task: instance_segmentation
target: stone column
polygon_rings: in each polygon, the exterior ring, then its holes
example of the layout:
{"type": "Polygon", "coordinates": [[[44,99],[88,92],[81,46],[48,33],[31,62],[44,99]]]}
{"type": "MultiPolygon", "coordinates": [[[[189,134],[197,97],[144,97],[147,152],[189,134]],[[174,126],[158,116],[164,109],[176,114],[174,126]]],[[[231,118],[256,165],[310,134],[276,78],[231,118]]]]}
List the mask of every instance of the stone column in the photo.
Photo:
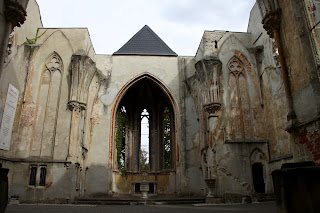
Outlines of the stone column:
{"type": "Polygon", "coordinates": [[[201,86],[201,92],[205,94],[200,94],[198,95],[203,95],[203,100],[204,107],[206,111],[210,110],[217,110],[219,109],[221,105],[220,100],[220,75],[222,64],[222,62],[215,56],[210,56],[212,57],[208,57],[201,60],[196,63],[195,67],[197,71],[196,75],[201,86]]]}
{"type": "MultiPolygon", "coordinates": [[[[222,66],[222,62],[218,58],[217,56],[213,55],[212,56],[208,56],[197,62],[195,66],[197,71],[196,75],[199,83],[199,88],[198,95],[202,97],[202,106],[204,111],[209,116],[202,118],[207,120],[206,132],[210,133],[202,137],[209,142],[212,136],[212,132],[217,129],[218,124],[219,120],[218,115],[215,113],[220,110],[221,106],[220,89],[220,74],[222,66]]],[[[208,175],[205,180],[206,184],[208,188],[208,193],[206,199],[206,203],[218,203],[222,200],[216,196],[216,168],[213,168],[213,172],[208,175]]],[[[216,165],[216,160],[214,156],[212,164],[216,165]]],[[[213,145],[211,145],[206,147],[213,149],[213,145]]],[[[202,168],[206,170],[208,168],[202,168]]]]}
{"type": "Polygon", "coordinates": [[[83,131],[84,119],[84,114],[88,98],[89,88],[92,80],[94,76],[98,73],[95,63],[89,56],[83,55],[73,55],[71,59],[70,79],[70,86],[68,108],[72,111],[71,126],[68,151],[68,160],[69,160],[75,163],[80,163],[80,159],[82,152],[83,131]]]}
{"type": "Polygon", "coordinates": [[[70,101],[68,104],[69,109],[72,111],[71,126],[69,144],[68,160],[74,162],[79,162],[79,157],[81,156],[82,150],[80,141],[81,141],[82,134],[81,132],[83,116],[83,111],[85,110],[86,104],[75,101],[70,101]]]}
{"type": "Polygon", "coordinates": [[[25,0],[21,2],[24,3],[24,7],[18,2],[10,0],[5,0],[0,2],[4,4],[4,11],[0,11],[3,12],[5,20],[1,20],[0,24],[2,25],[0,31],[1,38],[0,42],[0,79],[2,73],[4,62],[6,56],[6,52],[8,43],[9,36],[12,30],[15,26],[19,27],[23,24],[26,19],[27,18],[25,18],[27,14],[25,10],[25,8],[29,0],[25,0]]]}
{"type": "Polygon", "coordinates": [[[278,4],[272,4],[277,1],[268,1],[269,3],[262,8],[260,4],[260,9],[263,15],[264,14],[262,23],[265,30],[266,30],[270,37],[275,39],[277,46],[279,54],[279,59],[281,67],[283,82],[287,101],[288,111],[287,119],[289,123],[287,129],[289,132],[295,127],[296,123],[296,114],[294,108],[293,99],[291,89],[291,85],[287,65],[283,48],[283,45],[280,33],[281,21],[282,16],[281,11],[278,4]],[[270,5],[268,4],[273,3],[270,5]]]}

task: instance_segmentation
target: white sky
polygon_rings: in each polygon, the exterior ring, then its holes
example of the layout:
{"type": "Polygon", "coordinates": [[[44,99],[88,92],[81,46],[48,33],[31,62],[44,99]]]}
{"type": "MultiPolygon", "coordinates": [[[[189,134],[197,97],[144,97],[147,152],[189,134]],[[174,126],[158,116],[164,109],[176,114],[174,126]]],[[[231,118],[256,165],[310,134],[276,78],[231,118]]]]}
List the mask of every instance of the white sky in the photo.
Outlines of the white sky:
{"type": "Polygon", "coordinates": [[[249,19],[250,12],[256,0],[149,0],[48,0],[37,0],[40,10],[44,27],[87,27],[89,31],[95,50],[97,54],[111,54],[116,51],[121,47],[137,32],[146,24],[174,51],[179,55],[184,56],[184,55],[193,56],[196,52],[201,40],[204,30],[226,30],[231,31],[246,32],[249,19]]]}

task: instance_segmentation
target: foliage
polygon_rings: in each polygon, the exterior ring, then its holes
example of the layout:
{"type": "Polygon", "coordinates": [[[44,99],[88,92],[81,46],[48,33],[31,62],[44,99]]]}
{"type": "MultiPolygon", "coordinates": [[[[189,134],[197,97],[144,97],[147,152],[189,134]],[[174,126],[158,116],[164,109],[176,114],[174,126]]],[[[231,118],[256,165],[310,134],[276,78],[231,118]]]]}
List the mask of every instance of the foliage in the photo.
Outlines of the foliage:
{"type": "Polygon", "coordinates": [[[121,176],[122,178],[126,178],[127,179],[128,178],[128,174],[126,169],[122,168],[120,168],[119,171],[121,172],[121,176]]]}
{"type": "Polygon", "coordinates": [[[42,34],[38,36],[39,30],[40,29],[37,29],[36,36],[34,38],[30,39],[29,40],[26,36],[26,42],[23,43],[26,44],[35,44],[37,42],[38,38],[39,38],[45,33],[46,33],[47,30],[45,30],[42,34]]]}
{"type": "Polygon", "coordinates": [[[270,70],[275,70],[277,68],[271,65],[270,65],[266,67],[265,66],[265,70],[269,69],[270,70]]]}
{"type": "Polygon", "coordinates": [[[261,78],[262,76],[266,70],[276,70],[276,67],[275,67],[271,65],[270,65],[266,67],[265,67],[263,71],[260,76],[261,78]]]}
{"type": "Polygon", "coordinates": [[[164,146],[164,168],[167,169],[171,169],[171,129],[170,112],[168,108],[169,107],[166,107],[163,114],[163,124],[164,130],[163,128],[164,146]]]}
{"type": "Polygon", "coordinates": [[[140,161],[141,171],[148,171],[150,169],[149,166],[148,159],[148,155],[147,151],[146,151],[142,149],[141,150],[140,157],[140,161]]]}
{"type": "Polygon", "coordinates": [[[116,123],[117,121],[116,140],[117,159],[118,167],[118,169],[124,169],[125,165],[124,166],[125,156],[125,146],[126,128],[127,119],[126,117],[125,110],[119,110],[117,114],[117,118],[116,123]]]}

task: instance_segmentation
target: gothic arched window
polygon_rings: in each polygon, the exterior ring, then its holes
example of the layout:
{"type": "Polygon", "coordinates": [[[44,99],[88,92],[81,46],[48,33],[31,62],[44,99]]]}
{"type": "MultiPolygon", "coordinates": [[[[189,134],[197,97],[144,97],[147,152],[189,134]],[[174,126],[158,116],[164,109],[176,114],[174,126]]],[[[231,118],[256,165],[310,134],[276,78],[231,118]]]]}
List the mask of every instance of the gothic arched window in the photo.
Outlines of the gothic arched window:
{"type": "Polygon", "coordinates": [[[126,129],[127,121],[126,110],[124,106],[120,107],[118,112],[117,113],[117,118],[116,123],[117,127],[116,134],[116,143],[117,157],[117,161],[118,169],[125,169],[126,153],[125,147],[126,145],[126,129]]]}
{"type": "Polygon", "coordinates": [[[35,155],[42,156],[52,156],[55,141],[55,137],[57,118],[57,114],[59,106],[60,93],[61,83],[61,79],[63,68],[62,60],[57,53],[53,53],[48,59],[45,64],[41,75],[37,109],[37,121],[35,129],[35,137],[32,149],[33,149],[35,155]]]}
{"type": "Polygon", "coordinates": [[[141,134],[140,161],[140,167],[141,171],[143,171],[150,170],[149,159],[150,156],[148,155],[150,154],[149,149],[149,142],[150,144],[149,137],[150,139],[149,132],[149,112],[146,110],[148,109],[144,109],[141,114],[141,134]]]}
{"type": "Polygon", "coordinates": [[[114,168],[119,170],[123,168],[128,171],[128,175],[131,171],[136,174],[146,173],[161,172],[168,175],[168,170],[175,170],[175,128],[174,109],[172,101],[162,84],[152,77],[148,75],[143,75],[137,79],[125,92],[116,108],[117,118],[122,107],[125,106],[126,113],[125,114],[126,120],[122,126],[125,126],[125,130],[120,128],[118,119],[116,119],[115,129],[115,136],[114,157],[114,168]]]}
{"type": "Polygon", "coordinates": [[[252,137],[252,132],[250,102],[245,71],[243,63],[237,58],[233,57],[230,61],[228,65],[229,73],[229,93],[230,97],[231,117],[231,122],[232,132],[234,139],[241,139],[248,138],[252,137]]]}
{"type": "Polygon", "coordinates": [[[171,118],[171,113],[168,107],[166,106],[163,111],[162,120],[163,118],[163,168],[166,169],[172,169],[172,138],[171,127],[172,123],[171,118]]]}

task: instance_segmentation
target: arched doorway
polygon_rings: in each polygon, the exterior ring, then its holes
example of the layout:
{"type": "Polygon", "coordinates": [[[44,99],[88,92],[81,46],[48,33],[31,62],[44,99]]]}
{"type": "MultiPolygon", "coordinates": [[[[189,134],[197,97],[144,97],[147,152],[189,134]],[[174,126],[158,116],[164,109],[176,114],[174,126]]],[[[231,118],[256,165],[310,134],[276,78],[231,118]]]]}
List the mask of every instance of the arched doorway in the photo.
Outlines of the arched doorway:
{"type": "Polygon", "coordinates": [[[254,189],[256,193],[265,193],[265,184],[263,172],[263,164],[261,163],[254,163],[252,166],[252,173],[253,183],[254,189]]]}
{"type": "Polygon", "coordinates": [[[158,80],[149,75],[143,75],[132,82],[124,89],[114,111],[115,115],[114,144],[115,142],[114,151],[113,164],[114,170],[125,170],[127,174],[139,174],[146,172],[149,174],[158,174],[162,172],[166,172],[175,170],[175,117],[173,100],[168,91],[158,80]]]}

